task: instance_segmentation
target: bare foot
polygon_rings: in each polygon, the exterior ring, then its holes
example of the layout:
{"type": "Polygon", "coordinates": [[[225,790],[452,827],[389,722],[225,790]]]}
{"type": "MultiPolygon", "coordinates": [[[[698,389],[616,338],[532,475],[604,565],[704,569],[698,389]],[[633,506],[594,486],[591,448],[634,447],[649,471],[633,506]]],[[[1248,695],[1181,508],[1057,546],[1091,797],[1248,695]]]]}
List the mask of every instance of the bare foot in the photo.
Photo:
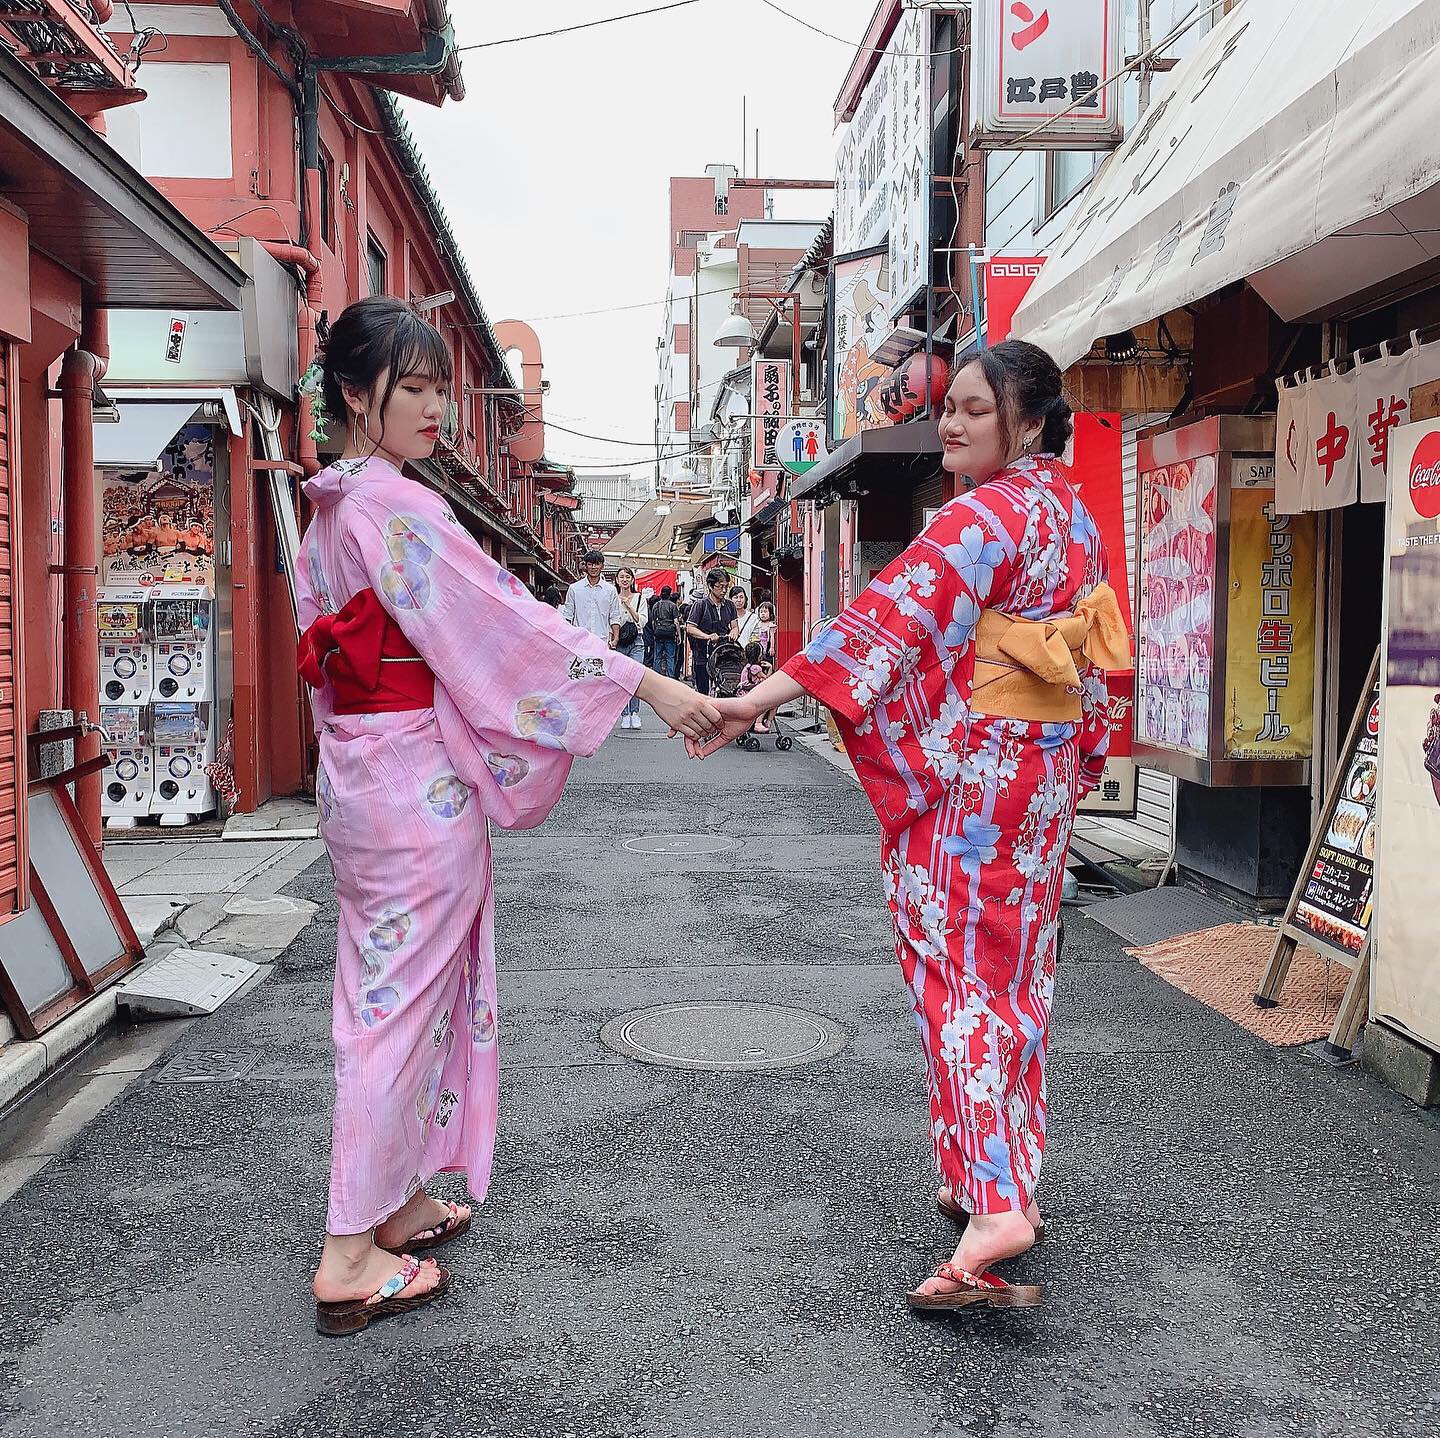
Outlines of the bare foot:
{"type": "MultiPolygon", "coordinates": [[[[953,1268],[980,1275],[995,1263],[1027,1252],[1035,1243],[1034,1228],[1024,1213],[1012,1211],[992,1214],[972,1215],[950,1262],[953,1268]]],[[[928,1295],[946,1294],[958,1291],[964,1286],[933,1275],[919,1287],[919,1292],[928,1295]]]]}
{"type": "MultiPolygon", "coordinates": [[[[963,1203],[957,1199],[952,1189],[942,1184],[937,1195],[937,1203],[943,1209],[951,1207],[965,1208],[963,1203]]],[[[1025,1210],[1025,1215],[1034,1229],[1039,1230],[1043,1225],[1043,1219],[1037,1203],[1033,1198],[1025,1210]]]]}
{"type": "MultiPolygon", "coordinates": [[[[401,1272],[403,1266],[400,1258],[375,1246],[368,1235],[348,1236],[327,1235],[320,1265],[311,1286],[317,1301],[327,1303],[369,1298],[379,1291],[389,1280],[401,1272]]],[[[415,1279],[400,1292],[399,1296],[409,1298],[417,1297],[434,1289],[441,1282],[439,1266],[432,1260],[424,1260],[415,1279]]]]}
{"type": "MultiPolygon", "coordinates": [[[[450,1211],[447,1205],[430,1197],[421,1188],[403,1207],[377,1227],[374,1236],[375,1244],[380,1248],[400,1250],[417,1235],[438,1227],[450,1219],[450,1211]]],[[[468,1219],[472,1215],[469,1206],[457,1205],[460,1220],[468,1219]]]]}

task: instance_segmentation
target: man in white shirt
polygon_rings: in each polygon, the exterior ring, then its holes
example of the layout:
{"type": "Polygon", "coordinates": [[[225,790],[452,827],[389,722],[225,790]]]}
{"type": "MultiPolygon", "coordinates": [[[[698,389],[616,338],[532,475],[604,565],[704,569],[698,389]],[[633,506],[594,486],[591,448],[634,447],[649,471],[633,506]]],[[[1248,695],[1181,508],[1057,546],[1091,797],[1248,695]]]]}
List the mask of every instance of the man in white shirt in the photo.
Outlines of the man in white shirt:
{"type": "Polygon", "coordinates": [[[624,618],[615,586],[604,578],[604,557],[599,551],[591,551],[584,557],[586,579],[570,584],[563,607],[565,618],[572,624],[587,630],[614,647],[624,618]]]}

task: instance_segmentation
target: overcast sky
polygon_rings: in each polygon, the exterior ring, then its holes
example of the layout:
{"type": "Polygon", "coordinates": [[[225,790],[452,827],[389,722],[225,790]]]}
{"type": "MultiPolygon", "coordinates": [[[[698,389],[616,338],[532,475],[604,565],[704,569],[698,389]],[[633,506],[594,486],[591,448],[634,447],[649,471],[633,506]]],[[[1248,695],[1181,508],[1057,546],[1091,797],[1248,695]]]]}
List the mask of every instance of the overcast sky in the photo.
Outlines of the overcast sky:
{"type": "MultiPolygon", "coordinates": [[[[833,178],[833,101],[875,7],[875,0],[779,0],[787,10],[852,41],[847,45],[812,33],[755,0],[701,0],[685,8],[564,35],[468,52],[463,56],[467,99],[439,109],[408,103],[406,109],[491,320],[529,319],[541,337],[551,389],[546,420],[606,438],[586,440],[549,428],[550,457],[579,465],[633,458],[641,469],[649,451],[613,442],[652,436],[655,350],[668,278],[668,178],[701,174],[709,162],[740,164],[742,96],[748,95],[750,128],[761,127],[761,167],[767,177],[833,178]],[[643,302],[643,308],[583,318],[544,317],[643,302]]],[[[553,0],[508,8],[455,0],[450,7],[462,46],[648,8],[663,0],[553,0]]],[[[821,191],[801,202],[817,220],[829,212],[829,194],[821,191]]],[[[792,199],[776,215],[796,218],[792,199]]]]}

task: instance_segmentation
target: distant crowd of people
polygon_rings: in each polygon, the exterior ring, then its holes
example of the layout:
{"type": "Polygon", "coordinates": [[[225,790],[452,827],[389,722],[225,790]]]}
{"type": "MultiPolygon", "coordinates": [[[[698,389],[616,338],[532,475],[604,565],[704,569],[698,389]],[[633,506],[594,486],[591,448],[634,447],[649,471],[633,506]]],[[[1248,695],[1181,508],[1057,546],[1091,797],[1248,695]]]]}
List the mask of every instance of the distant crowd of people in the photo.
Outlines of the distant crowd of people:
{"type": "MultiPolygon", "coordinates": [[[[752,606],[749,593],[720,568],[710,570],[703,586],[687,599],[668,584],[653,594],[637,587],[634,569],[623,565],[612,580],[606,577],[604,554],[593,550],[584,557],[585,576],[563,593],[553,585],[545,591],[544,600],[562,610],[567,620],[662,675],[690,682],[701,695],[712,695],[730,686],[728,671],[723,683],[711,660],[723,640],[738,645],[738,685],[731,692],[746,693],[773,672],[776,650],[776,610],[767,597],[752,606]]],[[[639,705],[636,701],[621,715],[621,728],[641,728],[639,705]]],[[[769,728],[768,716],[756,727],[762,732],[769,728]]]]}

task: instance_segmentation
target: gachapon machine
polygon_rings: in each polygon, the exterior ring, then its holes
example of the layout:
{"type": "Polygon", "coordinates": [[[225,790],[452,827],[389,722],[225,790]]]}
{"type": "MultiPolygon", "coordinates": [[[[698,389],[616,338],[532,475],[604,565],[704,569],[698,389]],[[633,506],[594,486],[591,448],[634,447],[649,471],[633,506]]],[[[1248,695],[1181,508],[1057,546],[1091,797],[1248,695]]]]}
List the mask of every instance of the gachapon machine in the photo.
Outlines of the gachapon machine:
{"type": "Polygon", "coordinates": [[[133,705],[101,705],[100,724],[109,765],[104,772],[102,784],[102,813],[110,829],[127,829],[135,827],[137,817],[150,815],[154,796],[154,761],[145,722],[146,709],[133,705]]]}
{"type": "Polygon", "coordinates": [[[100,650],[100,696],[102,704],[140,706],[150,703],[153,690],[153,660],[149,629],[149,595],[145,589],[105,586],[99,590],[98,619],[100,650]]]}
{"type": "Polygon", "coordinates": [[[214,600],[209,587],[192,584],[158,584],[151,589],[150,623],[153,636],[154,696],[157,701],[206,705],[212,699],[214,663],[212,641],[214,600]]]}
{"type": "Polygon", "coordinates": [[[205,770],[215,757],[209,704],[156,701],[151,707],[151,737],[154,759],[154,792],[149,813],[159,816],[162,827],[180,827],[216,810],[216,794],[205,770]]]}

